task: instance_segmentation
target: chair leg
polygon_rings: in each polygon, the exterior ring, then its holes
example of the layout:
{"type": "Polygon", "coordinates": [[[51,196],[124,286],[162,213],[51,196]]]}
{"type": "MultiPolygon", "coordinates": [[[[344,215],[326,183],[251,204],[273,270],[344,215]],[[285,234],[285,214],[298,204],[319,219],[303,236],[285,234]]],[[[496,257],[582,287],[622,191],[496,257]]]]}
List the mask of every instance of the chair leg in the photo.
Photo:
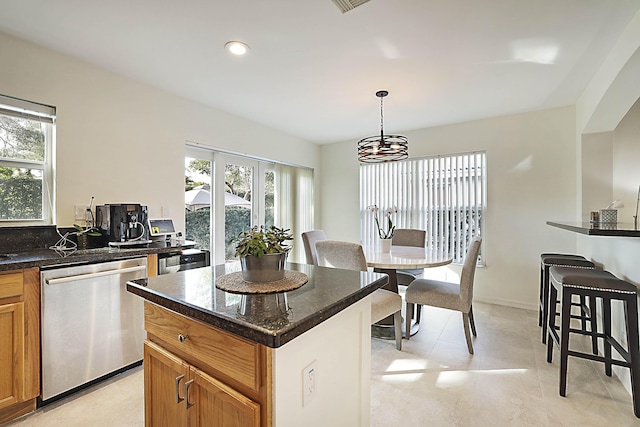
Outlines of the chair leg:
{"type": "Polygon", "coordinates": [[[559,396],[566,397],[568,363],[569,341],[569,333],[571,313],[571,300],[572,296],[564,286],[562,291],[561,314],[560,339],[560,367],[559,390],[559,396]]]}
{"type": "Polygon", "coordinates": [[[474,318],[473,313],[473,309],[471,304],[469,314],[469,322],[471,327],[471,331],[473,335],[473,336],[477,336],[477,335],[474,318]]]}
{"type": "Polygon", "coordinates": [[[610,361],[611,359],[611,342],[606,338],[611,336],[611,298],[602,297],[603,309],[603,330],[605,337],[603,345],[604,345],[604,358],[606,359],[605,364],[605,374],[610,377],[612,376],[612,365],[610,361]]]}
{"type": "Polygon", "coordinates": [[[395,332],[396,346],[397,350],[402,350],[402,318],[401,311],[397,311],[394,315],[394,328],[395,332]]]}
{"type": "Polygon", "coordinates": [[[467,313],[462,313],[464,330],[467,344],[469,353],[474,354],[469,327],[469,314],[467,313]]]}
{"type": "Polygon", "coordinates": [[[547,327],[547,337],[546,341],[547,351],[547,362],[552,363],[553,354],[554,340],[553,334],[555,334],[556,308],[556,304],[554,302],[553,308],[553,312],[551,312],[552,301],[556,301],[557,297],[557,290],[554,285],[550,285],[549,288],[548,298],[547,327]]]}
{"type": "Polygon", "coordinates": [[[420,323],[421,313],[422,306],[418,304],[416,304],[416,324],[418,324],[420,323]]]}
{"type": "Polygon", "coordinates": [[[597,335],[598,331],[597,320],[597,309],[596,304],[597,304],[595,296],[589,296],[589,309],[591,329],[592,339],[592,352],[594,355],[598,355],[598,342],[597,335]]]}
{"type": "Polygon", "coordinates": [[[634,294],[632,298],[624,303],[624,307],[627,331],[628,343],[628,351],[631,362],[630,365],[630,374],[634,413],[636,417],[640,417],[640,353],[638,331],[637,298],[634,294]]]}
{"type": "MultiPolygon", "coordinates": [[[[551,309],[549,297],[550,290],[549,277],[549,267],[546,266],[542,268],[541,276],[542,277],[541,290],[541,296],[542,304],[540,318],[541,316],[542,330],[542,343],[546,345],[547,339],[548,316],[550,316],[550,311],[551,309]]],[[[555,305],[554,308],[555,311],[555,305]]]]}
{"type": "MultiPolygon", "coordinates": [[[[542,307],[544,299],[544,293],[542,290],[542,279],[544,267],[543,268],[541,263],[540,266],[540,287],[538,291],[538,326],[544,326],[544,323],[542,319],[542,307]]],[[[544,331],[542,331],[542,335],[544,338],[544,331]]]]}
{"type": "MultiPolygon", "coordinates": [[[[408,341],[410,339],[411,325],[411,320],[413,316],[413,314],[414,304],[410,303],[406,303],[405,324],[405,337],[408,341]]],[[[420,304],[416,304],[418,308],[420,308],[420,304]]]]}
{"type": "Polygon", "coordinates": [[[586,296],[584,295],[580,295],[579,297],[580,303],[579,301],[580,307],[580,316],[581,328],[582,332],[586,334],[587,332],[587,321],[589,320],[585,313],[586,301],[586,296]]]}

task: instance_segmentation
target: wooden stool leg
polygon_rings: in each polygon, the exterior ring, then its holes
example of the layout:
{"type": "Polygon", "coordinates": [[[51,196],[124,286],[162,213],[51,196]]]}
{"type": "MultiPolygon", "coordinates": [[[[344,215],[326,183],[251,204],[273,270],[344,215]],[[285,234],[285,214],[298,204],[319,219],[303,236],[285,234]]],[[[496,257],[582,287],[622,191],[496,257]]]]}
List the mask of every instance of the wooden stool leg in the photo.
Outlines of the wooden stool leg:
{"type": "MultiPolygon", "coordinates": [[[[551,305],[549,297],[550,290],[549,277],[549,267],[545,265],[541,272],[542,274],[541,292],[542,304],[541,316],[542,328],[542,343],[546,345],[547,339],[547,332],[548,318],[550,315],[551,305]]],[[[555,303],[553,306],[555,311],[555,303]]]]}
{"type": "Polygon", "coordinates": [[[566,394],[568,359],[569,337],[569,332],[571,313],[571,301],[572,297],[571,293],[566,290],[564,286],[562,291],[561,310],[560,342],[560,375],[559,394],[564,397],[566,394]]]}
{"type": "Polygon", "coordinates": [[[602,297],[603,305],[603,317],[604,343],[605,373],[608,377],[612,376],[612,365],[610,361],[611,359],[611,344],[607,338],[611,336],[611,299],[606,297],[602,297]]]}
{"type": "Polygon", "coordinates": [[[545,300],[546,300],[544,290],[544,266],[541,262],[540,278],[539,291],[539,308],[538,325],[543,328],[542,335],[543,344],[544,343],[546,330],[543,330],[547,328],[543,318],[543,308],[546,303],[545,300]]]}
{"type": "Polygon", "coordinates": [[[592,351],[594,355],[598,355],[598,342],[597,335],[598,331],[597,320],[597,308],[596,303],[597,305],[596,297],[590,295],[589,300],[589,309],[591,334],[592,338],[592,351]]]}
{"type": "Polygon", "coordinates": [[[580,313],[581,328],[582,332],[586,333],[588,332],[587,328],[587,324],[588,318],[587,318],[585,309],[586,305],[586,296],[584,295],[579,295],[580,313]]]}
{"type": "Polygon", "coordinates": [[[627,332],[628,350],[631,363],[630,370],[630,374],[634,412],[635,416],[640,418],[640,348],[638,332],[637,299],[637,295],[633,295],[627,300],[624,305],[625,316],[627,328],[627,332]]]}
{"type": "MultiPolygon", "coordinates": [[[[553,314],[547,311],[547,329],[546,327],[547,337],[546,341],[547,349],[547,362],[552,363],[554,341],[552,335],[553,331],[555,327],[555,302],[554,304],[553,314]]],[[[556,301],[557,297],[557,291],[554,285],[549,285],[548,300],[548,307],[551,307],[551,302],[556,301]]]]}

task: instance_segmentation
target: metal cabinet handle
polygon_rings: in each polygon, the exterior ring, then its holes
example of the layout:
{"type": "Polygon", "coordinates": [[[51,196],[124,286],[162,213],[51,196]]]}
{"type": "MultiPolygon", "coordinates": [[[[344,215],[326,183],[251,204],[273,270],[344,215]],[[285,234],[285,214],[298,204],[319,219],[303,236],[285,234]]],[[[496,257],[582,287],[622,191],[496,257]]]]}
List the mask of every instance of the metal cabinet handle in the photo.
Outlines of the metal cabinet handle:
{"type": "Polygon", "coordinates": [[[178,337],[179,342],[183,343],[184,342],[186,341],[189,336],[190,335],[187,335],[179,334],[178,337]]]}
{"type": "Polygon", "coordinates": [[[185,398],[181,398],[179,395],[179,385],[181,381],[184,377],[184,375],[181,375],[175,378],[175,391],[176,403],[179,404],[185,398]]]}
{"type": "Polygon", "coordinates": [[[190,387],[194,382],[193,378],[192,380],[186,382],[184,386],[184,392],[186,409],[188,409],[193,406],[194,406],[194,403],[190,403],[189,401],[189,397],[188,392],[190,387]]]}

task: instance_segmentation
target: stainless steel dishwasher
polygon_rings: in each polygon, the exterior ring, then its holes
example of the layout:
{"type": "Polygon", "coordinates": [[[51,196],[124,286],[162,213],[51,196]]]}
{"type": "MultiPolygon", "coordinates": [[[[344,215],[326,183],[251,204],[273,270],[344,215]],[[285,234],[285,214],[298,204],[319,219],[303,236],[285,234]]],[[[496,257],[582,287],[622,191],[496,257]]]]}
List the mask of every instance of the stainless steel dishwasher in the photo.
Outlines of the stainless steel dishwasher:
{"type": "Polygon", "coordinates": [[[143,322],[143,304],[142,299],[126,291],[126,281],[147,277],[147,258],[143,257],[100,263],[45,269],[41,270],[42,382],[42,403],[68,394],[78,388],[140,363],[143,357],[143,345],[145,334],[143,322]]]}

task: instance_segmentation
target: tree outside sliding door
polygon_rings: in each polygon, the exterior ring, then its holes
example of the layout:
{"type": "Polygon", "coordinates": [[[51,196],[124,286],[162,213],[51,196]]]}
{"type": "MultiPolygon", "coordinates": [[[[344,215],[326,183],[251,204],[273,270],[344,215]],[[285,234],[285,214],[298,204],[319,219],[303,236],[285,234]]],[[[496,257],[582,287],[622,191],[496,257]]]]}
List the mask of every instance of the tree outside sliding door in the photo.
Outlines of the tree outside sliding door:
{"type": "Polygon", "coordinates": [[[274,202],[275,198],[274,183],[274,168],[272,163],[207,150],[188,148],[185,160],[185,209],[186,239],[195,241],[198,247],[220,254],[215,260],[217,264],[235,259],[233,243],[229,243],[232,238],[256,225],[264,225],[269,226],[274,224],[274,202]]]}

